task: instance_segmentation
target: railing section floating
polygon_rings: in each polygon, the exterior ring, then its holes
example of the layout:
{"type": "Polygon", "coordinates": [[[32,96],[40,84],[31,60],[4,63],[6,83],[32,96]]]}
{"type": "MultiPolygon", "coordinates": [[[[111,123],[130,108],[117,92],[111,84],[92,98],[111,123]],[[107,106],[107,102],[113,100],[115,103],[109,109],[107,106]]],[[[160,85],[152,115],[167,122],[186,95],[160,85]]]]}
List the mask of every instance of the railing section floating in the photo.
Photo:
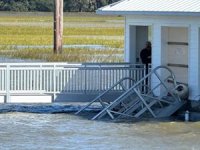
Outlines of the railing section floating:
{"type": "Polygon", "coordinates": [[[135,118],[141,117],[143,115],[149,115],[155,118],[164,117],[169,117],[181,107],[185,104],[185,99],[187,99],[187,89],[185,85],[178,85],[176,81],[175,77],[172,71],[168,68],[164,66],[159,66],[154,69],[143,77],[138,81],[131,83],[134,83],[128,88],[122,83],[127,80],[134,81],[133,79],[129,78],[124,78],[120,80],[109,89],[101,94],[87,105],[78,111],[76,114],[78,114],[83,111],[90,106],[97,102],[102,106],[102,110],[91,119],[100,119],[106,115],[113,119],[132,117],[135,118]],[[111,91],[115,87],[119,85],[122,87],[124,91],[121,95],[114,100],[112,102],[108,103],[103,99],[105,94],[111,91]],[[154,78],[154,82],[153,85],[148,84],[148,78],[154,78]]]}
{"type": "MultiPolygon", "coordinates": [[[[130,77],[137,81],[145,75],[145,66],[143,65],[124,63],[92,63],[78,64],[56,63],[2,63],[0,66],[0,94],[6,96],[6,101],[9,101],[9,97],[14,94],[22,95],[31,94],[50,94],[54,95],[56,94],[79,93],[83,93],[87,94],[92,93],[96,93],[108,90],[111,86],[121,79],[125,77],[130,77]]],[[[121,91],[123,90],[121,86],[117,86],[111,90],[114,92],[121,91]]],[[[128,81],[125,86],[129,86],[128,81]]]]}

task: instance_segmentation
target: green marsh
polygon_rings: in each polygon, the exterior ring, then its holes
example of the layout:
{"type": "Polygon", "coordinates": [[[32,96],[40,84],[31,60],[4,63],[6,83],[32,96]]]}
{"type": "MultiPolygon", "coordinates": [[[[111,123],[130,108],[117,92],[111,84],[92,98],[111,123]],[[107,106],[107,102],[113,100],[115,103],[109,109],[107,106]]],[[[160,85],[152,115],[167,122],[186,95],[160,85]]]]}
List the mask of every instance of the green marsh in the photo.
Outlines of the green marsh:
{"type": "Polygon", "coordinates": [[[100,16],[93,13],[64,13],[64,28],[63,45],[101,45],[107,47],[106,50],[100,51],[100,50],[84,48],[65,48],[62,55],[54,55],[52,49],[48,48],[31,48],[21,49],[17,46],[25,45],[30,46],[53,46],[53,13],[41,13],[37,12],[31,13],[22,13],[0,12],[0,55],[8,57],[34,59],[40,59],[48,61],[56,61],[79,62],[88,62],[95,61],[90,58],[94,55],[105,55],[102,59],[99,56],[96,61],[99,62],[118,62],[123,60],[115,56],[123,53],[122,49],[124,44],[123,38],[124,32],[124,20],[122,17],[104,16],[100,16]]]}

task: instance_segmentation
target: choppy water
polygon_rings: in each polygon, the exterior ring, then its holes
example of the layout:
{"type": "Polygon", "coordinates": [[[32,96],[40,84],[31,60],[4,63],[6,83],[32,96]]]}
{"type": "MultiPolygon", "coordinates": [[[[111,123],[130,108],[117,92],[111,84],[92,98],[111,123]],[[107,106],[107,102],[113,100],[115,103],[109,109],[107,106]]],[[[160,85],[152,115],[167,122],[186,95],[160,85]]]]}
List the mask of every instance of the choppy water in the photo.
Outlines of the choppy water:
{"type": "MultiPolygon", "coordinates": [[[[50,114],[48,110],[46,114],[40,110],[42,113],[9,112],[0,114],[0,149],[5,150],[9,149],[18,150],[26,150],[39,149],[37,150],[49,149],[56,150],[54,149],[79,150],[127,150],[171,150],[200,150],[200,122],[184,123],[186,122],[156,121],[144,121],[124,123],[118,123],[102,121],[91,121],[86,118],[67,113],[50,114]]],[[[19,107],[10,105],[3,109],[1,109],[3,113],[8,107],[14,111],[20,110],[19,107]]],[[[40,108],[34,107],[30,110],[36,110],[40,108]]],[[[67,108],[63,108],[67,112],[67,108]]]]}

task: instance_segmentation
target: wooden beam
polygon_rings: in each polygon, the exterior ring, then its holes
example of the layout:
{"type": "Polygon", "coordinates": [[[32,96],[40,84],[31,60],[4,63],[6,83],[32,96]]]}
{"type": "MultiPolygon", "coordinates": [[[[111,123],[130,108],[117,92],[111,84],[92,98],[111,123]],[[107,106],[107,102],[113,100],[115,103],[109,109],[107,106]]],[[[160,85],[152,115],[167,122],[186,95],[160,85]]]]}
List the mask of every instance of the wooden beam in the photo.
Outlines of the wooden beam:
{"type": "Polygon", "coordinates": [[[62,49],[63,33],[63,0],[54,0],[55,7],[54,10],[54,52],[55,54],[62,53],[62,49]]]}
{"type": "Polygon", "coordinates": [[[188,46],[188,43],[186,42],[168,42],[168,45],[181,45],[188,46]]]}
{"type": "Polygon", "coordinates": [[[171,67],[175,67],[188,68],[188,65],[184,64],[174,64],[168,63],[167,66],[171,67]]]}

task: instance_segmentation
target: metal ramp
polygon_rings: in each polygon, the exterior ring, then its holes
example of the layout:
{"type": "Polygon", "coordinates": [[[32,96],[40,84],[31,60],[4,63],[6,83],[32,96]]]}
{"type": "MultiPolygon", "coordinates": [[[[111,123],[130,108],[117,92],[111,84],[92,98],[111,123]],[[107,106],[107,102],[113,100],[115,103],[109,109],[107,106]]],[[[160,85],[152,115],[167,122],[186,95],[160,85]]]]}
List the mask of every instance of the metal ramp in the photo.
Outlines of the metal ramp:
{"type": "MultiPolygon", "coordinates": [[[[113,91],[116,88],[120,89],[121,86],[121,90],[122,94],[128,90],[129,90],[129,88],[133,86],[135,83],[135,82],[132,78],[126,77],[121,79],[118,82],[112,86],[107,90],[98,96],[93,100],[77,112],[75,113],[78,114],[83,111],[87,108],[96,103],[99,103],[102,108],[102,109],[107,107],[110,103],[110,100],[107,99],[106,95],[113,91]]],[[[130,98],[132,98],[131,96],[130,98]]]]}
{"type": "MultiPolygon", "coordinates": [[[[106,103],[101,101],[102,96],[116,86],[121,84],[124,79],[120,80],[117,84],[113,85],[111,88],[100,95],[87,105],[75,114],[79,113],[94,103],[98,101],[102,106],[102,110],[96,115],[91,120],[100,119],[107,115],[112,119],[115,119],[131,117],[138,118],[144,116],[153,116],[154,118],[167,117],[171,116],[174,113],[182,106],[184,105],[185,101],[182,99],[180,93],[179,95],[180,90],[178,90],[179,85],[177,83],[174,75],[172,71],[168,68],[164,66],[159,66],[154,69],[148,74],[128,89],[123,86],[124,93],[112,102],[110,103],[106,103]],[[150,87],[147,83],[152,77],[156,82],[150,87]]],[[[131,78],[126,78],[129,79],[131,78]]]]}

